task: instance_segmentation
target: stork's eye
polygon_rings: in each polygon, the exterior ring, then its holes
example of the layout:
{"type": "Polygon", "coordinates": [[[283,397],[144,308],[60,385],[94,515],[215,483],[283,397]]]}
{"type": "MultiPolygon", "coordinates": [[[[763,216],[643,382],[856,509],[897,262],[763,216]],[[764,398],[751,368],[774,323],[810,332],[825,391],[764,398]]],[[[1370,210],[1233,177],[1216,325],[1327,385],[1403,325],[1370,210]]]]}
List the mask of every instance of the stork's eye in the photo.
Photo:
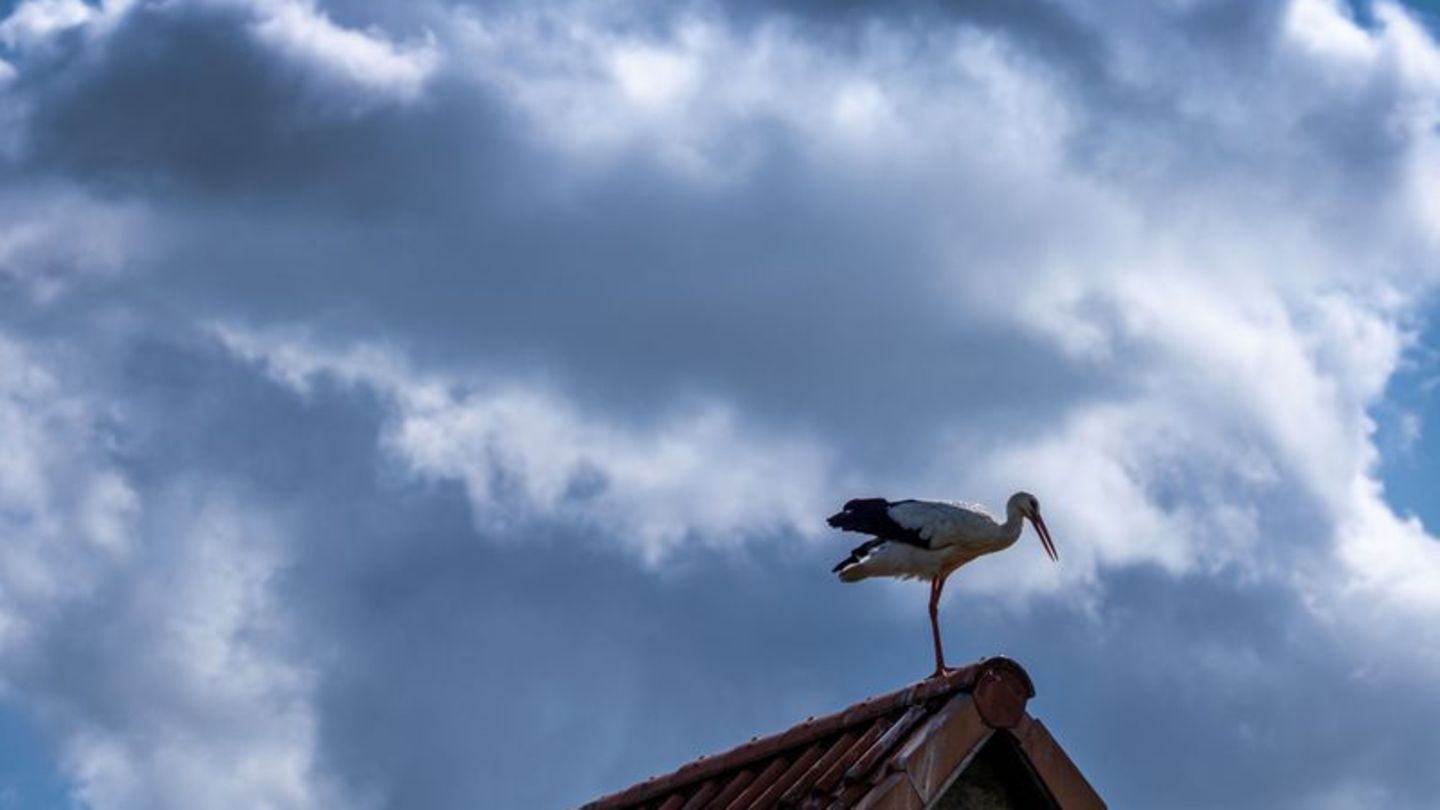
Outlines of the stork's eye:
{"type": "Polygon", "coordinates": [[[1038,500],[1032,498],[1030,501],[1030,507],[1033,512],[1038,512],[1039,507],[1038,504],[1038,500]]]}

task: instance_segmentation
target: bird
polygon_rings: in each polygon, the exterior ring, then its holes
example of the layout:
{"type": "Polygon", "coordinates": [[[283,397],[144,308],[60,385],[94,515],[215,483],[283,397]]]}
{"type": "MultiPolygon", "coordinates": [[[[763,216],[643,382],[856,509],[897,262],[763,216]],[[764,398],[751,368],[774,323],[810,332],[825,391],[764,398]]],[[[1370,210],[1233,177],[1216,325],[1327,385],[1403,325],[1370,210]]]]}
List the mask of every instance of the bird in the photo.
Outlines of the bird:
{"type": "Polygon", "coordinates": [[[1018,540],[1027,518],[1033,525],[1050,560],[1058,562],[1058,554],[1041,513],[1038,498],[1022,490],[1009,497],[1003,524],[977,504],[911,499],[892,501],[882,498],[860,498],[847,501],[842,510],[826,519],[829,527],[872,536],[831,569],[843,582],[850,583],[873,577],[928,580],[930,584],[929,612],[935,656],[935,678],[952,670],[945,665],[938,619],[938,603],[947,577],[958,568],[980,556],[1006,549],[1018,540]]]}

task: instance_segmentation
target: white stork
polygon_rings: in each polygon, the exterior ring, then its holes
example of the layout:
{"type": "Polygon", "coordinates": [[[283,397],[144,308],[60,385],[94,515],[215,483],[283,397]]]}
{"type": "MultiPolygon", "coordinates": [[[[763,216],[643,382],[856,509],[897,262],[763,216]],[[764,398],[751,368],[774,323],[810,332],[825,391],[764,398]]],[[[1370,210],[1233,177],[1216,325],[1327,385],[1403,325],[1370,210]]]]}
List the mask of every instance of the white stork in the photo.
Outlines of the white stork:
{"type": "Polygon", "coordinates": [[[979,556],[1009,548],[1022,534],[1024,518],[1032,522],[1049,558],[1058,562],[1058,556],[1034,495],[1019,491],[1007,500],[1007,518],[1002,524],[979,505],[920,500],[889,501],[882,498],[853,499],[846,503],[842,511],[827,519],[831,527],[873,536],[833,568],[844,583],[880,576],[904,579],[924,579],[930,582],[929,609],[938,677],[950,669],[945,667],[937,611],[945,579],[956,569],[979,556]]]}

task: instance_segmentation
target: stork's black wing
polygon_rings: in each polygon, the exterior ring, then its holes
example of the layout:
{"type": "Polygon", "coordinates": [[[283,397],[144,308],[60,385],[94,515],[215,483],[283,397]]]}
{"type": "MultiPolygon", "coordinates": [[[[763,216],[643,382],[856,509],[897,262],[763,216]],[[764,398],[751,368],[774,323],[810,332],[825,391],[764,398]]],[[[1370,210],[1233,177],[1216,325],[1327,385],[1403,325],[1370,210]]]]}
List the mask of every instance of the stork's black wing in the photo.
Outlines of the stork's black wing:
{"type": "MultiPolygon", "coordinates": [[[[889,501],[883,498],[865,498],[849,500],[842,510],[826,519],[829,526],[843,530],[871,535],[880,540],[889,540],[928,549],[931,545],[918,529],[902,526],[890,516],[890,508],[910,501],[889,501]]],[[[869,550],[876,544],[868,543],[856,549],[856,553],[869,550]]]]}

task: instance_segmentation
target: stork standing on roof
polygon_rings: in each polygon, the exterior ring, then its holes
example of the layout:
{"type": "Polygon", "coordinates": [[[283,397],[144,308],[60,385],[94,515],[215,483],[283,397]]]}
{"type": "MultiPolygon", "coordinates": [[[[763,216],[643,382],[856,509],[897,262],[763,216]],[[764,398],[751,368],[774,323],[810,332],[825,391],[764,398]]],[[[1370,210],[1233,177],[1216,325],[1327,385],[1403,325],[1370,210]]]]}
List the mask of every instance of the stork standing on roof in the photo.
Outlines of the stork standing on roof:
{"type": "Polygon", "coordinates": [[[959,567],[980,556],[1009,548],[1022,534],[1024,520],[1031,520],[1049,558],[1058,562],[1058,556],[1034,495],[1021,491],[1007,501],[1006,519],[1002,524],[979,505],[910,499],[895,501],[878,498],[853,499],[841,511],[827,519],[831,527],[872,536],[832,569],[844,583],[875,577],[928,580],[930,584],[929,614],[932,627],[937,677],[946,672],[938,620],[938,603],[947,577],[959,567]]]}

